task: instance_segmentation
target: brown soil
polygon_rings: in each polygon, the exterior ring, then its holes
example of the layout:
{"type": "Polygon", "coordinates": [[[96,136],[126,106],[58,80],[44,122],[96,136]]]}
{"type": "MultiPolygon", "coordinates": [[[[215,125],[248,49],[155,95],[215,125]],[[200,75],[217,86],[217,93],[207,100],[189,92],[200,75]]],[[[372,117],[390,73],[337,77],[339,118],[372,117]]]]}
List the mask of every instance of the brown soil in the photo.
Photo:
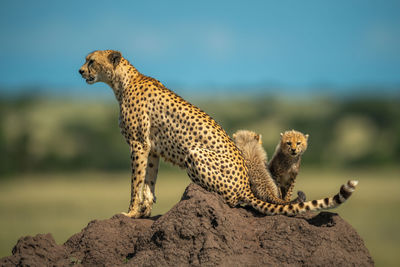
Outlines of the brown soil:
{"type": "Polygon", "coordinates": [[[0,266],[69,266],[73,265],[96,266],[189,266],[263,266],[373,266],[373,261],[361,238],[353,228],[336,214],[325,212],[317,214],[310,213],[296,217],[274,216],[263,216],[249,209],[239,208],[231,208],[225,204],[220,196],[206,191],[195,184],[190,184],[186,190],[180,202],[164,215],[147,219],[131,219],[121,215],[116,215],[109,219],[100,221],[91,221],[81,232],[74,235],[63,245],[57,245],[50,234],[39,234],[34,237],[28,236],[20,238],[12,251],[12,255],[0,260],[0,266]]]}

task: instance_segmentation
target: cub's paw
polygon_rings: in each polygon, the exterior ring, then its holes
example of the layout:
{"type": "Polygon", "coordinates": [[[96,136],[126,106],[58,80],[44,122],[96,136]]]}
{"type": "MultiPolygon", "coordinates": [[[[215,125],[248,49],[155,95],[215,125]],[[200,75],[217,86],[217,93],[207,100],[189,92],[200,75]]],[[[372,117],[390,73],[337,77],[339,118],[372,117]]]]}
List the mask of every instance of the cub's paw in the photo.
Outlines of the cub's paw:
{"type": "Polygon", "coordinates": [[[302,191],[298,191],[297,194],[298,195],[297,198],[293,199],[295,200],[290,201],[290,204],[294,204],[302,202],[305,202],[306,200],[306,196],[304,192],[302,191]]]}
{"type": "Polygon", "coordinates": [[[297,198],[299,202],[305,202],[306,200],[306,196],[304,192],[302,191],[298,191],[297,193],[298,197],[297,198]]]}

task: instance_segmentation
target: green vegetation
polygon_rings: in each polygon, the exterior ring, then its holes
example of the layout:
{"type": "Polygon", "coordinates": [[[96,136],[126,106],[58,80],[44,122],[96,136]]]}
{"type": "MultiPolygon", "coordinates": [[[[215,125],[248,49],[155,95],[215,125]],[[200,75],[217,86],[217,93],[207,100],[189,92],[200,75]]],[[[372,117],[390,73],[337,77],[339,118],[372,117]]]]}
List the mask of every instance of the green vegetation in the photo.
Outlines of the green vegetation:
{"type": "MultiPolygon", "coordinates": [[[[296,129],[310,134],[310,147],[303,159],[308,166],[356,167],[367,166],[386,166],[395,164],[400,161],[400,99],[375,99],[371,98],[342,100],[321,98],[286,101],[278,98],[265,96],[257,99],[242,99],[238,97],[230,99],[197,100],[192,102],[199,106],[217,120],[229,134],[239,129],[250,129],[261,133],[267,150],[271,156],[279,138],[279,133],[288,129],[296,129]]],[[[93,169],[106,171],[125,170],[129,167],[128,149],[118,127],[118,103],[96,100],[67,100],[43,98],[29,98],[23,99],[16,98],[0,100],[0,177],[23,172],[70,171],[93,169]]]]}

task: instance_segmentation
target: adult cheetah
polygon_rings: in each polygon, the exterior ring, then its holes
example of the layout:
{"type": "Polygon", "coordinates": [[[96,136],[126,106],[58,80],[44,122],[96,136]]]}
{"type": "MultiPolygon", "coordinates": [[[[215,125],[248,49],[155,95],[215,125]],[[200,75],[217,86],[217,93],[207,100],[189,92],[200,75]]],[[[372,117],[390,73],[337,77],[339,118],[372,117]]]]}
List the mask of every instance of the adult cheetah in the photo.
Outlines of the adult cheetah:
{"type": "Polygon", "coordinates": [[[104,82],[112,88],[120,106],[119,126],[130,148],[132,164],[131,198],[127,216],[136,218],[150,216],[154,198],[154,190],[160,157],[182,168],[186,168],[188,174],[192,181],[199,184],[208,190],[216,192],[224,197],[227,203],[232,207],[242,203],[250,205],[257,210],[267,215],[280,214],[292,215],[309,210],[314,210],[331,207],[339,204],[349,197],[354,190],[357,182],[349,181],[334,198],[290,205],[283,205],[273,204],[259,200],[255,197],[250,188],[246,166],[241,153],[227,134],[211,117],[201,110],[183,99],[154,79],[141,74],[117,51],[109,50],[90,52],[79,72],[88,84],[104,82]]]}

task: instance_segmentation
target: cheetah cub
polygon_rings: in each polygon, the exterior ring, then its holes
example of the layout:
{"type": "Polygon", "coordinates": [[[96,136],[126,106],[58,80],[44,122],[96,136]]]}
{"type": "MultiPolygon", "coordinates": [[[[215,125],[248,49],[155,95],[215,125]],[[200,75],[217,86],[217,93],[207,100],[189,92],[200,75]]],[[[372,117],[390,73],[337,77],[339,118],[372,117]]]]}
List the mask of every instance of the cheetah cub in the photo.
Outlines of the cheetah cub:
{"type": "MultiPolygon", "coordinates": [[[[267,155],[262,145],[261,135],[251,131],[245,130],[240,130],[233,134],[233,139],[236,145],[241,151],[247,167],[251,189],[255,195],[259,199],[277,204],[287,204],[290,200],[281,200],[281,191],[274,180],[266,166],[267,164],[267,155]]],[[[299,191],[299,197],[289,203],[295,203],[302,201],[305,201],[305,196],[303,192],[299,191]]]]}
{"type": "Polygon", "coordinates": [[[294,186],[296,178],[299,172],[300,164],[302,155],[306,151],[308,144],[308,139],[309,135],[293,130],[279,134],[282,136],[280,142],[277,146],[274,154],[272,158],[268,164],[268,168],[271,174],[275,180],[282,194],[282,199],[286,201],[290,200],[294,186]]]}

